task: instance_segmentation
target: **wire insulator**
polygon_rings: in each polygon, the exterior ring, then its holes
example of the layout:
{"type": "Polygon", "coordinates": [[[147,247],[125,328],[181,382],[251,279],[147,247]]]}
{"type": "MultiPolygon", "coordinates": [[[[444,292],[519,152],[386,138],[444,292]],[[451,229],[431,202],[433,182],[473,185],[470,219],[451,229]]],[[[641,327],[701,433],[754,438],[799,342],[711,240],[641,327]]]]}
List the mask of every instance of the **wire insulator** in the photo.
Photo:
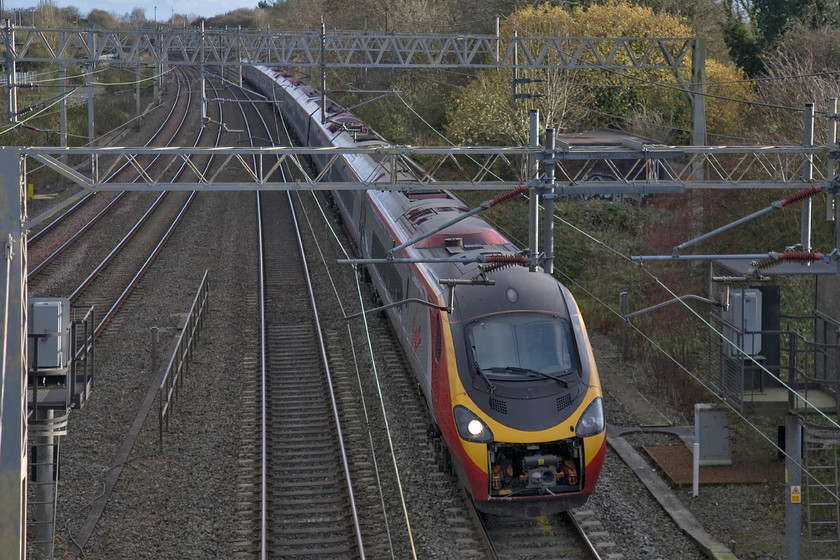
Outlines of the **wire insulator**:
{"type": "Polygon", "coordinates": [[[481,272],[485,275],[496,271],[511,267],[516,265],[513,263],[492,263],[487,265],[482,265],[480,268],[481,272]]]}
{"type": "Polygon", "coordinates": [[[492,206],[510,199],[518,195],[528,191],[528,187],[525,185],[521,186],[501,194],[490,201],[488,205],[492,206]]]}
{"type": "Polygon", "coordinates": [[[789,204],[800,201],[804,199],[814,195],[822,191],[822,187],[818,186],[814,186],[804,189],[785,198],[780,201],[783,207],[789,204]]]}
{"type": "Polygon", "coordinates": [[[813,262],[821,259],[823,255],[819,253],[815,253],[799,251],[788,251],[777,254],[775,258],[769,258],[755,263],[754,267],[758,271],[762,271],[782,263],[783,262],[813,262]]]}
{"type": "Polygon", "coordinates": [[[778,260],[781,261],[809,262],[813,262],[819,260],[824,256],[820,253],[805,252],[795,251],[790,251],[786,252],[778,253],[778,260]]]}
{"type": "Polygon", "coordinates": [[[526,257],[519,255],[495,255],[491,256],[486,256],[486,263],[488,264],[480,267],[483,274],[488,274],[488,273],[519,265],[526,266],[528,263],[526,257]]]}
{"type": "Polygon", "coordinates": [[[527,258],[521,255],[514,255],[510,254],[508,255],[491,255],[486,257],[485,262],[493,264],[516,265],[527,265],[528,263],[527,258]]]}
{"type": "Polygon", "coordinates": [[[781,263],[778,260],[770,258],[771,259],[765,259],[761,261],[753,262],[752,266],[757,273],[777,265],[781,263]]]}

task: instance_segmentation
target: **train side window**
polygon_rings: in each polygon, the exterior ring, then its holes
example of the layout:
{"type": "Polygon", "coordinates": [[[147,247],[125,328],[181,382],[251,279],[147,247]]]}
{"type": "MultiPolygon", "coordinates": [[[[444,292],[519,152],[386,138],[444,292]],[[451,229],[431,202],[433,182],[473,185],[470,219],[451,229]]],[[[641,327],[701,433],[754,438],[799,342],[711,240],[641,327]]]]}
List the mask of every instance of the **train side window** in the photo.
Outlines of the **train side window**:
{"type": "MultiPolygon", "coordinates": [[[[403,299],[402,291],[403,289],[402,282],[395,264],[384,264],[376,263],[374,268],[381,279],[387,293],[381,295],[389,297],[391,303],[403,299]]],[[[371,255],[372,258],[379,259],[385,258],[387,254],[378,234],[374,231],[371,255]]]]}

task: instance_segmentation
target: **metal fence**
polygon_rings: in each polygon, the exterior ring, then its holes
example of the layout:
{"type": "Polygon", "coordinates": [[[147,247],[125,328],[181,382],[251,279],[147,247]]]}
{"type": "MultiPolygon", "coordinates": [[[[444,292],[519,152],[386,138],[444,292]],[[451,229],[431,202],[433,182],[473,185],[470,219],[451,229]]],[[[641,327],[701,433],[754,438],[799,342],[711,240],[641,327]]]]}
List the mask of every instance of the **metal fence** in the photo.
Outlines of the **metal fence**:
{"type": "Polygon", "coordinates": [[[712,313],[710,317],[711,326],[707,352],[708,364],[708,382],[720,396],[739,409],[743,406],[744,394],[745,361],[738,355],[736,348],[742,347],[744,334],[739,327],[729,323],[718,314],[712,313]],[[726,339],[718,334],[722,332],[726,339]]]}
{"type": "Polygon", "coordinates": [[[162,452],[164,424],[169,428],[169,415],[173,401],[177,400],[178,392],[186,376],[189,372],[189,362],[199,339],[200,331],[209,312],[209,288],[208,271],[205,272],[196,295],[160,386],[159,391],[160,400],[159,409],[159,447],[162,452]]]}
{"type": "MultiPolygon", "coordinates": [[[[19,85],[30,84],[35,83],[38,79],[38,72],[32,71],[26,72],[15,72],[15,84],[19,85]]],[[[2,74],[0,77],[0,85],[5,86],[8,84],[8,75],[2,74]]]]}
{"type": "Polygon", "coordinates": [[[816,333],[816,341],[810,339],[812,332],[807,337],[797,330],[790,329],[780,330],[746,331],[728,322],[717,314],[712,314],[710,320],[712,327],[708,341],[707,381],[721,397],[737,408],[763,400],[765,405],[770,404],[766,399],[766,391],[773,387],[791,389],[797,393],[788,392],[785,396],[780,395],[782,407],[806,415],[814,413],[815,404],[811,400],[815,393],[828,396],[834,401],[834,411],[823,410],[827,412],[840,413],[840,400],[837,399],[840,387],[840,324],[833,320],[818,316],[794,319],[805,320],[816,333]],[[775,336],[778,341],[778,359],[765,362],[764,357],[759,355],[748,358],[735,348],[743,348],[745,336],[761,336],[765,341],[775,336]]]}

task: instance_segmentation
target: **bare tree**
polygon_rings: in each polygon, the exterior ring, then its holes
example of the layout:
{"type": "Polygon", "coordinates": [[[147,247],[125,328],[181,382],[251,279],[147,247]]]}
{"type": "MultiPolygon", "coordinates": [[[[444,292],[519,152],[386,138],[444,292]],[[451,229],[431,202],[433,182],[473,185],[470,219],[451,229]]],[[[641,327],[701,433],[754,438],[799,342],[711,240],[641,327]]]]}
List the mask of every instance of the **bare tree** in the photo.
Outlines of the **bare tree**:
{"type": "MultiPolygon", "coordinates": [[[[798,23],[788,31],[776,49],[765,53],[762,59],[766,73],[757,83],[758,101],[767,105],[759,109],[761,117],[753,120],[760,138],[766,142],[801,143],[803,136],[803,119],[800,110],[807,103],[815,103],[817,110],[826,109],[826,99],[840,97],[840,77],[837,73],[837,62],[840,58],[840,37],[835,26],[825,26],[814,29],[798,23]]],[[[826,139],[824,126],[815,126],[815,143],[824,143],[826,139]]]]}
{"type": "Polygon", "coordinates": [[[126,14],[125,19],[132,27],[142,27],[148,23],[145,14],[144,8],[135,8],[128,14],[126,14]]]}

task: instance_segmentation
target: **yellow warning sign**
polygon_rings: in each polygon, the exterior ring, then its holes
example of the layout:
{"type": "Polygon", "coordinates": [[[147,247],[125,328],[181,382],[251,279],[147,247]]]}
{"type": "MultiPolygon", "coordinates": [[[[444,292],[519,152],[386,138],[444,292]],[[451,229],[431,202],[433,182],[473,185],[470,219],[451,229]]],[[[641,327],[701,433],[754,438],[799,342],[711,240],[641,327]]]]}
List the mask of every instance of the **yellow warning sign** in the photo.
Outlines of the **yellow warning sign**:
{"type": "Polygon", "coordinates": [[[797,485],[793,485],[795,486],[791,486],[791,493],[790,497],[791,503],[797,504],[801,502],[801,487],[797,485]]]}

